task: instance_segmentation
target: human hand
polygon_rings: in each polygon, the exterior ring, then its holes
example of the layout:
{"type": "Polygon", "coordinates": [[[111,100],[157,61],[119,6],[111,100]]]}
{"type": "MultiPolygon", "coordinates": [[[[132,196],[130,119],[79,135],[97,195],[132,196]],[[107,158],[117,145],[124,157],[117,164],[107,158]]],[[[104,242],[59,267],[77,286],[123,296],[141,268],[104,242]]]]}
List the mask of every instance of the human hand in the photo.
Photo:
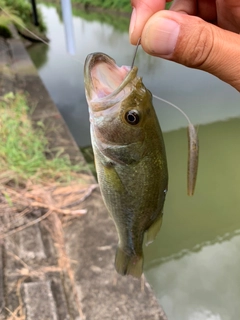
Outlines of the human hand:
{"type": "Polygon", "coordinates": [[[130,26],[130,42],[135,45],[141,36],[141,44],[144,50],[149,54],[177,62],[186,66],[203,70],[208,72],[218,77],[222,80],[228,83],[240,91],[240,2],[236,0],[175,0],[170,10],[164,10],[166,1],[164,0],[132,0],[133,11],[130,26]]]}

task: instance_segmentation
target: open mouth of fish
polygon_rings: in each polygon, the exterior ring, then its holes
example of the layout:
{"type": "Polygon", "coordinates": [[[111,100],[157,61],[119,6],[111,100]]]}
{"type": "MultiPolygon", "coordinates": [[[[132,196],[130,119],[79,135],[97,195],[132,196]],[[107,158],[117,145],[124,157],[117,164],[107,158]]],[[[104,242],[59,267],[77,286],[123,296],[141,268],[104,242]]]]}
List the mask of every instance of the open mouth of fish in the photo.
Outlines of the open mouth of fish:
{"type": "Polygon", "coordinates": [[[125,97],[130,93],[131,87],[127,85],[136,77],[137,71],[137,67],[132,68],[125,66],[118,67],[114,60],[106,54],[100,53],[94,53],[87,56],[85,63],[84,70],[84,74],[86,93],[87,99],[91,104],[92,108],[96,107],[97,110],[102,110],[108,108],[125,97]]]}

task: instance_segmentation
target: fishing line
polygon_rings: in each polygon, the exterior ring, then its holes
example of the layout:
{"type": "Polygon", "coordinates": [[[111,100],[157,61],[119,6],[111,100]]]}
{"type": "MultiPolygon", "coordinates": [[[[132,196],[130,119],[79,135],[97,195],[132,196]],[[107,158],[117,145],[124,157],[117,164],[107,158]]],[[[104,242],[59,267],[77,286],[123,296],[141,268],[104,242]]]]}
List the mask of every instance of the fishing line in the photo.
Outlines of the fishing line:
{"type": "Polygon", "coordinates": [[[134,54],[133,59],[131,66],[131,70],[133,68],[134,64],[138,49],[139,46],[141,41],[141,36],[138,40],[134,54]]]}
{"type": "Polygon", "coordinates": [[[182,113],[182,114],[186,119],[188,121],[189,125],[193,125],[189,118],[183,110],[174,104],[166,100],[155,95],[152,95],[154,98],[159,100],[167,104],[168,104],[173,107],[181,113],[182,113]]]}

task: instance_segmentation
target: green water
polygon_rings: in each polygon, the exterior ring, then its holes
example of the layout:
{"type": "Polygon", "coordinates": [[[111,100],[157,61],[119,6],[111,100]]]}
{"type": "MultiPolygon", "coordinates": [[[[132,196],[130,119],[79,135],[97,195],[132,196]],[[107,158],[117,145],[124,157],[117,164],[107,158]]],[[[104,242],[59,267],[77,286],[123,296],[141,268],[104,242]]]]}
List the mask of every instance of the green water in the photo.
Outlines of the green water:
{"type": "MultiPolygon", "coordinates": [[[[170,179],[164,214],[163,226],[155,242],[145,248],[145,273],[167,315],[169,320],[237,320],[240,316],[240,236],[240,148],[239,144],[240,130],[240,95],[234,89],[209,74],[196,70],[192,70],[170,62],[151,57],[139,50],[136,61],[145,84],[152,92],[180,106],[188,115],[194,124],[199,126],[200,152],[198,180],[194,197],[187,197],[187,137],[186,120],[173,109],[157,101],[153,101],[163,131],[167,153],[170,179]]],[[[123,32],[124,28],[116,29],[117,16],[113,25],[110,18],[84,18],[84,14],[74,16],[73,21],[77,51],[76,56],[72,57],[66,54],[64,29],[57,10],[53,7],[41,6],[48,28],[48,36],[51,41],[47,50],[39,45],[28,49],[42,79],[63,116],[79,146],[85,147],[90,145],[88,110],[85,98],[83,79],[83,63],[88,53],[102,51],[115,58],[118,64],[130,64],[134,49],[129,45],[127,32],[123,32]]]]}
{"type": "Polygon", "coordinates": [[[182,129],[164,134],[168,158],[170,178],[169,187],[164,213],[164,223],[156,241],[145,249],[146,262],[145,266],[147,278],[153,287],[170,320],[228,320],[238,319],[240,314],[240,306],[239,302],[240,292],[240,190],[240,149],[239,145],[240,127],[240,118],[223,122],[219,122],[199,127],[200,151],[199,170],[196,191],[194,197],[187,197],[186,192],[186,177],[187,151],[186,130],[182,129]]]}

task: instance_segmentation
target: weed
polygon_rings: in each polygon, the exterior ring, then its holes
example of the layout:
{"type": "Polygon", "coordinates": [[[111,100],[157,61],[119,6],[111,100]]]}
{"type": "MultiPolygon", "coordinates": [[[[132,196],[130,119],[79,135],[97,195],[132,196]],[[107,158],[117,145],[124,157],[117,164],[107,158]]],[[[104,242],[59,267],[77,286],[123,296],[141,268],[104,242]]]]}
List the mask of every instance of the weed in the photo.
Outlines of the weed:
{"type": "Polygon", "coordinates": [[[78,172],[83,168],[79,165],[72,165],[68,156],[55,153],[55,157],[49,160],[46,155],[50,153],[48,146],[48,142],[44,134],[44,127],[43,122],[39,121],[36,129],[32,127],[32,123],[28,116],[29,109],[26,102],[26,97],[20,93],[15,94],[9,93],[0,99],[0,179],[4,177],[7,171],[7,178],[11,175],[13,180],[17,182],[31,178],[31,182],[49,179],[61,182],[68,181],[75,177],[77,172],[78,172]]]}
{"type": "Polygon", "coordinates": [[[39,32],[46,32],[46,27],[41,13],[38,9],[38,14],[39,26],[35,27],[32,22],[32,9],[31,5],[28,1],[20,0],[0,0],[0,9],[4,9],[0,11],[0,35],[4,37],[8,38],[12,36],[10,29],[8,28],[10,23],[13,23],[17,29],[21,31],[23,29],[19,26],[27,27],[35,32],[41,31],[39,32]]]}

